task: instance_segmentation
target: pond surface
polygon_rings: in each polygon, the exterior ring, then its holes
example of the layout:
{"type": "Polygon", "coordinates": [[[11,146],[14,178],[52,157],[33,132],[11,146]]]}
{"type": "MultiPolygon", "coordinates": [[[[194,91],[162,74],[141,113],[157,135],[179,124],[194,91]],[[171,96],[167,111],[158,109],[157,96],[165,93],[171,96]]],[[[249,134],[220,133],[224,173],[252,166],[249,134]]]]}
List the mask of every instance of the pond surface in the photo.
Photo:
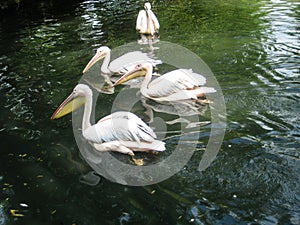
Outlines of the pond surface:
{"type": "MultiPolygon", "coordinates": [[[[227,126],[225,137],[218,155],[209,168],[201,172],[197,170],[207,139],[207,133],[203,133],[203,138],[189,163],[177,174],[158,184],[142,187],[123,186],[103,178],[94,187],[82,181],[82,176],[90,172],[91,168],[80,155],[73,133],[71,115],[55,121],[50,121],[50,116],[61,102],[67,97],[79,80],[83,69],[98,47],[106,45],[112,48],[138,40],[135,30],[135,19],[143,1],[87,1],[65,5],[56,9],[40,8],[39,13],[22,11],[2,18],[0,25],[0,97],[1,107],[0,130],[1,145],[0,158],[0,224],[136,224],[300,224],[300,153],[300,79],[300,2],[291,0],[255,1],[217,0],[213,1],[177,0],[173,1],[155,1],[152,7],[161,24],[160,39],[181,45],[200,56],[215,75],[223,92],[226,104],[227,126]]],[[[104,107],[100,109],[98,119],[110,112],[111,95],[102,95],[104,107]]]]}

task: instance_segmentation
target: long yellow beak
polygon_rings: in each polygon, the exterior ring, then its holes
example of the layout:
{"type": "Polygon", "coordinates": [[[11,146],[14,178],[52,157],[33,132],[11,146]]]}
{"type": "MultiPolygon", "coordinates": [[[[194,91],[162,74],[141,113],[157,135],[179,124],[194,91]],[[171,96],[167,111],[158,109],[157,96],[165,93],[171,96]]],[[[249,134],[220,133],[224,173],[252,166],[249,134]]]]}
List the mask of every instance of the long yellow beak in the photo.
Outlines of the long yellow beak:
{"type": "Polygon", "coordinates": [[[125,83],[125,82],[137,77],[145,76],[146,75],[146,71],[144,69],[137,66],[137,67],[130,71],[129,71],[126,73],[113,84],[113,88],[114,87],[120,84],[125,83]]]}
{"type": "Polygon", "coordinates": [[[84,67],[83,73],[87,72],[95,63],[105,57],[105,53],[104,55],[101,51],[100,53],[97,52],[88,63],[85,68],[84,67]]]}
{"type": "Polygon", "coordinates": [[[51,117],[51,120],[60,118],[68,114],[77,109],[81,106],[85,104],[85,97],[79,96],[80,97],[75,97],[73,92],[68,98],[64,100],[62,104],[58,107],[51,117]]]}

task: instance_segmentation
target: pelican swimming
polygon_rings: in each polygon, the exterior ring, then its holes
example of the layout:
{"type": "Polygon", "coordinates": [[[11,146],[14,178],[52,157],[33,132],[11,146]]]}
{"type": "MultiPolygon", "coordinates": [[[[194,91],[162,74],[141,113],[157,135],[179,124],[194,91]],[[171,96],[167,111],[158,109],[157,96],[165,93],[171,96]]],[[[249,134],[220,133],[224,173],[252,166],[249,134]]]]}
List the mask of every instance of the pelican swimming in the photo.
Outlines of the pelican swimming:
{"type": "Polygon", "coordinates": [[[180,69],[174,70],[163,75],[151,81],[152,75],[152,65],[147,63],[137,65],[133,70],[126,73],[119,79],[115,82],[114,86],[123,83],[136,77],[145,76],[140,88],[141,94],[146,97],[158,101],[177,101],[191,99],[198,99],[199,97],[203,97],[208,93],[212,93],[217,91],[214,88],[202,86],[206,83],[206,78],[199,74],[195,73],[190,69],[180,69]]]}
{"type": "Polygon", "coordinates": [[[153,35],[158,32],[158,30],[160,26],[157,18],[151,9],[151,4],[148,2],[144,4],[144,9],[146,10],[140,10],[136,21],[136,30],[140,33],[142,34],[153,35]]]}
{"type": "Polygon", "coordinates": [[[87,140],[99,151],[115,151],[126,154],[134,155],[133,151],[155,151],[159,152],[165,150],[165,143],[156,139],[156,135],[153,130],[134,114],[130,112],[121,111],[119,112],[115,112],[99,120],[97,124],[91,125],[90,119],[92,108],[92,90],[86,84],[78,84],[70,95],[56,110],[51,117],[51,119],[57,119],[69,113],[83,103],[84,103],[84,110],[82,124],[82,135],[87,140]],[[80,100],[80,104],[76,102],[76,98],[80,100]]]}
{"type": "Polygon", "coordinates": [[[96,53],[88,63],[85,68],[84,67],[83,73],[85,73],[98,61],[104,58],[104,60],[101,67],[101,73],[104,74],[122,74],[131,69],[137,64],[145,62],[148,62],[152,64],[152,66],[155,66],[162,63],[161,60],[157,60],[150,58],[147,54],[140,51],[133,51],[125,54],[110,62],[111,56],[111,49],[106,46],[102,46],[97,49],[96,53]]]}

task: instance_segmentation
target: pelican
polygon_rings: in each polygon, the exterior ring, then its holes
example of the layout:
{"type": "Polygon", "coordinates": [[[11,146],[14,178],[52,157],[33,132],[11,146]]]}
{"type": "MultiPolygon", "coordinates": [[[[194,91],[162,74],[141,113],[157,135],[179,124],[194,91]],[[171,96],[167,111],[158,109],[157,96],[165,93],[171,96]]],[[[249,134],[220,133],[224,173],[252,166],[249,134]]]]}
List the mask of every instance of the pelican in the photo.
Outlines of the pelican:
{"type": "Polygon", "coordinates": [[[203,97],[208,93],[212,93],[216,91],[214,88],[208,87],[202,87],[206,82],[206,78],[199,74],[195,73],[190,69],[180,69],[174,70],[163,75],[151,81],[152,75],[152,65],[147,63],[137,65],[133,70],[126,73],[119,79],[114,83],[114,86],[118,85],[132,79],[136,77],[145,76],[140,88],[141,94],[147,98],[152,99],[156,101],[177,101],[191,99],[198,99],[199,97],[203,97]]]}
{"type": "Polygon", "coordinates": [[[104,74],[122,74],[131,69],[137,64],[141,63],[146,62],[152,63],[153,66],[155,66],[162,63],[161,60],[157,60],[150,58],[147,54],[140,51],[134,51],[127,53],[116,59],[111,62],[110,63],[111,53],[111,49],[106,46],[102,46],[97,49],[96,53],[88,63],[85,68],[84,67],[83,73],[85,73],[98,61],[104,58],[104,60],[101,67],[101,73],[104,74]]]}
{"type": "Polygon", "coordinates": [[[157,18],[151,9],[151,4],[148,2],[147,1],[144,5],[144,9],[146,10],[140,10],[136,22],[136,30],[141,34],[153,35],[158,32],[158,30],[160,26],[157,18]]]}
{"type": "Polygon", "coordinates": [[[52,120],[59,118],[67,114],[84,103],[84,110],[82,124],[82,136],[88,141],[99,151],[116,151],[125,154],[134,155],[133,151],[152,151],[160,152],[165,150],[165,143],[157,139],[156,135],[153,130],[134,114],[130,112],[121,111],[119,112],[115,112],[99,120],[97,124],[91,125],[90,119],[92,108],[92,90],[86,84],[78,84],[70,95],[56,110],[51,117],[52,120]],[[77,98],[81,101],[76,101],[77,98]]]}

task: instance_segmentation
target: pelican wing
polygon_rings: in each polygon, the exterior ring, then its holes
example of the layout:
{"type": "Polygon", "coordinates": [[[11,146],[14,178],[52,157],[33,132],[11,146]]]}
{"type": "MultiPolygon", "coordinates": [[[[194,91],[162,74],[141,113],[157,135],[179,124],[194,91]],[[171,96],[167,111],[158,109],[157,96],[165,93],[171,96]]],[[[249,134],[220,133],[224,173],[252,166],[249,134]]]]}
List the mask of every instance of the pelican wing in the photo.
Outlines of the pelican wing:
{"type": "Polygon", "coordinates": [[[144,53],[140,51],[134,51],[125,54],[110,62],[109,69],[113,72],[118,72],[122,70],[123,69],[128,70],[133,69],[136,64],[139,64],[147,62],[151,63],[154,67],[155,66],[162,63],[162,61],[160,60],[156,60],[149,57],[147,53],[144,53]]]}
{"type": "Polygon", "coordinates": [[[158,20],[154,13],[153,13],[151,9],[150,14],[151,12],[151,18],[154,25],[155,31],[158,31],[156,30],[160,28],[159,20],[158,22],[158,20]]]}
{"type": "Polygon", "coordinates": [[[148,126],[138,117],[132,113],[128,112],[122,112],[116,112],[112,114],[105,117],[98,121],[98,123],[85,130],[84,133],[85,138],[91,141],[98,143],[114,141],[131,141],[139,143],[142,142],[152,142],[155,140],[156,136],[152,129],[148,126]]]}
{"type": "Polygon", "coordinates": [[[157,78],[151,82],[148,86],[147,94],[151,97],[155,98],[156,97],[162,97],[171,95],[179,92],[179,91],[192,89],[203,85],[206,83],[206,78],[199,74],[195,73],[190,69],[179,69],[167,73],[162,76],[157,78]]]}
{"type": "Polygon", "coordinates": [[[146,32],[147,28],[147,18],[146,11],[144,10],[140,10],[138,16],[137,15],[136,26],[136,30],[138,30],[143,33],[146,32]]]}

